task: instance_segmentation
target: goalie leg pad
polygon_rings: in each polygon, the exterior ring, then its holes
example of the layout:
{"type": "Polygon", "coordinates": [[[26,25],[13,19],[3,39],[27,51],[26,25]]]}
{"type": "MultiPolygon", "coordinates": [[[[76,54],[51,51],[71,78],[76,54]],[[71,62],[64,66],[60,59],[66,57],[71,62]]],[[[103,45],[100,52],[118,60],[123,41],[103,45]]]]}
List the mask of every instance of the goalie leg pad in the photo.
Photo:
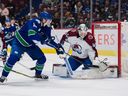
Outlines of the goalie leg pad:
{"type": "Polygon", "coordinates": [[[53,75],[63,77],[68,77],[68,72],[66,66],[62,64],[53,64],[53,66],[52,71],[53,75]]]}
{"type": "Polygon", "coordinates": [[[80,71],[73,73],[77,76],[74,77],[77,78],[81,79],[79,78],[84,79],[98,79],[111,78],[117,78],[118,76],[118,67],[116,66],[110,66],[104,71],[102,73],[98,67],[97,68],[95,67],[90,68],[90,69],[80,71]]]}
{"type": "MultiPolygon", "coordinates": [[[[118,78],[118,67],[116,66],[108,66],[108,67],[105,71],[101,72],[98,67],[93,67],[89,69],[83,70],[75,71],[73,77],[75,80],[76,78],[83,79],[97,79],[112,78],[118,78]]],[[[61,64],[53,64],[53,70],[52,71],[53,75],[67,78],[68,76],[69,78],[68,72],[66,68],[66,67],[61,64]]]]}
{"type": "Polygon", "coordinates": [[[73,71],[75,71],[78,67],[82,65],[82,64],[74,59],[75,58],[69,57],[68,60],[73,71]]]}

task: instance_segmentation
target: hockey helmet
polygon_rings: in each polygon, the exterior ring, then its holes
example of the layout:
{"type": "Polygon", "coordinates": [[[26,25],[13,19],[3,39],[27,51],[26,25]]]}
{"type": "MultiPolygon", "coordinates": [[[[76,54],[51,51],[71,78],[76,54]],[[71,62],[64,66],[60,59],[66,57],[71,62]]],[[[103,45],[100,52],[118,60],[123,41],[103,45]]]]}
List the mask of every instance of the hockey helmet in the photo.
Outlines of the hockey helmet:
{"type": "Polygon", "coordinates": [[[47,19],[52,20],[52,15],[50,13],[46,12],[41,12],[39,15],[39,19],[47,19]]]}

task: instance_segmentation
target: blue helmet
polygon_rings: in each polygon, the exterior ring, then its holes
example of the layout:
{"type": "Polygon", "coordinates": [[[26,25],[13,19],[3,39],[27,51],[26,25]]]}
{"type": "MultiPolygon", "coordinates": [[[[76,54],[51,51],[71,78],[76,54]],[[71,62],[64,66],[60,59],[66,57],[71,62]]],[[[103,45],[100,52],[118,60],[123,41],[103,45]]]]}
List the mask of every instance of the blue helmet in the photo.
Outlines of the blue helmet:
{"type": "Polygon", "coordinates": [[[52,15],[50,13],[46,12],[41,12],[39,15],[39,19],[47,19],[52,20],[52,15]]]}

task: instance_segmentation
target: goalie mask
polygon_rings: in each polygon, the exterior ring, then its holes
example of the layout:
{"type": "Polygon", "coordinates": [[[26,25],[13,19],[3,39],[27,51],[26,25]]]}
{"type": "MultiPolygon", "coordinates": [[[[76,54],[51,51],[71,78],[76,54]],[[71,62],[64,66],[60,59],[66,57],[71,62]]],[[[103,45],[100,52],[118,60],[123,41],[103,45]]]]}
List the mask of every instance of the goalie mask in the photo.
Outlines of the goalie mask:
{"type": "Polygon", "coordinates": [[[87,27],[85,24],[80,24],[78,28],[78,32],[80,37],[83,38],[86,36],[88,28],[87,27]]]}

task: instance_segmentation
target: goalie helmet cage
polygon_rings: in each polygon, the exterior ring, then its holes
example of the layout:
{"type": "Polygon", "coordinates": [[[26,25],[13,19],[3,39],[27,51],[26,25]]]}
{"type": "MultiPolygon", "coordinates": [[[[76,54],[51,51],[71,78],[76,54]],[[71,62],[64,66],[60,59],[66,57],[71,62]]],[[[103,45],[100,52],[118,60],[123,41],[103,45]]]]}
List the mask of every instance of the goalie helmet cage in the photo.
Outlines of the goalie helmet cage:
{"type": "Polygon", "coordinates": [[[109,63],[111,63],[110,66],[116,65],[118,69],[118,75],[120,78],[122,73],[121,62],[121,22],[93,22],[92,25],[92,34],[95,36],[96,40],[96,47],[98,51],[99,57],[103,56],[103,57],[105,56],[109,59],[107,60],[112,59],[111,62],[109,63]],[[113,59],[111,58],[115,58],[113,59]]]}

